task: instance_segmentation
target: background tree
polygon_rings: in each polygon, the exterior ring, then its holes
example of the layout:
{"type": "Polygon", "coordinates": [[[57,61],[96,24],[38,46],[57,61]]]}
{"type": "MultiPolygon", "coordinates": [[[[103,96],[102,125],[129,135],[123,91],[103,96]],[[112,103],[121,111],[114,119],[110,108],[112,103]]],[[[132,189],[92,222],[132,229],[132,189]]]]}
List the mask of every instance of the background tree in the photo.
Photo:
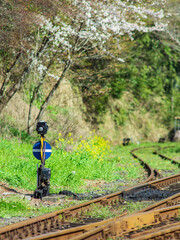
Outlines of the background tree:
{"type": "MultiPolygon", "coordinates": [[[[37,89],[43,85],[43,80],[48,73],[53,79],[54,84],[47,95],[45,97],[35,121],[39,121],[46,107],[60,83],[71,67],[81,60],[105,59],[110,58],[123,63],[120,53],[122,52],[121,45],[124,36],[132,40],[134,32],[160,31],[164,31],[166,24],[163,24],[164,16],[162,7],[155,0],[151,4],[145,1],[136,1],[132,2],[126,1],[114,1],[108,2],[103,0],[96,2],[91,0],[57,1],[24,1],[23,3],[19,0],[15,0],[10,3],[6,0],[4,0],[2,9],[5,10],[2,18],[7,19],[8,25],[12,24],[10,31],[11,34],[16,33],[15,38],[18,44],[14,44],[17,49],[8,52],[11,56],[6,68],[3,72],[3,78],[1,92],[0,110],[4,109],[8,102],[27,80],[32,71],[36,68],[39,74],[39,81],[35,87],[37,89]],[[53,64],[60,64],[61,68],[59,74],[55,75],[50,68],[53,64]],[[40,29],[40,40],[37,49],[36,47],[37,25],[40,29]],[[12,21],[10,17],[13,10],[14,17],[12,21]],[[15,22],[20,17],[22,21],[15,22]],[[22,30],[25,25],[25,31],[22,30]]],[[[3,28],[3,32],[7,33],[6,24],[3,28]]],[[[33,103],[34,95],[31,100],[31,106],[33,103]]],[[[38,93],[35,89],[34,94],[38,93]]]]}
{"type": "MultiPolygon", "coordinates": [[[[1,38],[0,45],[0,54],[2,83],[0,91],[0,111],[4,108],[17,91],[21,88],[31,70],[34,63],[32,56],[34,53],[35,39],[36,41],[35,33],[40,23],[42,23],[42,16],[51,17],[55,14],[56,10],[55,6],[55,2],[50,0],[46,1],[41,0],[39,1],[26,1],[15,0],[11,1],[5,0],[1,0],[0,8],[1,26],[0,34],[1,38]]],[[[48,36],[42,39],[39,49],[35,52],[37,58],[42,54],[43,50],[48,43],[48,36]]]]}
{"type": "Polygon", "coordinates": [[[168,15],[169,13],[169,23],[167,28],[165,32],[166,33],[162,35],[168,45],[172,47],[177,51],[180,51],[180,6],[179,1],[175,0],[167,0],[166,5],[166,10],[168,15]]]}
{"type": "MultiPolygon", "coordinates": [[[[51,45],[47,48],[45,55],[49,57],[49,52],[56,52],[62,66],[62,71],[59,77],[54,76],[57,80],[42,104],[38,115],[35,121],[39,121],[46,107],[60,83],[71,66],[84,59],[103,59],[109,57],[114,58],[118,61],[122,62],[123,60],[119,57],[121,45],[121,36],[127,35],[131,39],[134,31],[163,31],[165,25],[162,24],[161,19],[164,18],[162,9],[156,12],[150,8],[147,4],[142,7],[140,3],[133,4],[125,1],[119,1],[108,3],[105,1],[98,1],[98,3],[88,0],[90,1],[74,1],[68,4],[67,8],[62,8],[58,15],[51,21],[46,19],[43,26],[44,30],[43,36],[49,32],[51,36],[51,45]],[[116,48],[120,50],[115,51],[116,48]]],[[[47,66],[41,65],[43,70],[46,71],[47,66]]]]}

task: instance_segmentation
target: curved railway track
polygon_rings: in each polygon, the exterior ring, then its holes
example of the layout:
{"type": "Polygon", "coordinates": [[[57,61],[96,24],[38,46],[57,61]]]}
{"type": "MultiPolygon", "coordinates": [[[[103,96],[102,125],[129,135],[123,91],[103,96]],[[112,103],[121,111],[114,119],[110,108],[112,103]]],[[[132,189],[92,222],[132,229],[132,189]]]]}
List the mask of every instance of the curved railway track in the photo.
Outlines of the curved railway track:
{"type": "Polygon", "coordinates": [[[144,160],[140,158],[136,153],[135,155],[135,150],[136,152],[138,150],[142,148],[136,148],[134,149],[130,152],[133,156],[133,157],[138,159],[139,160],[141,165],[145,168],[148,173],[148,178],[144,181],[147,182],[148,182],[158,177],[162,177],[159,172],[155,169],[152,169],[150,165],[145,162],[144,161],[144,160]]]}
{"type": "Polygon", "coordinates": [[[158,155],[163,159],[170,161],[171,163],[177,165],[180,169],[180,162],[171,158],[168,157],[159,152],[160,150],[170,148],[168,147],[163,147],[165,148],[157,149],[159,150],[152,152],[157,155],[158,155]]]}
{"type": "Polygon", "coordinates": [[[180,182],[180,174],[175,175],[161,179],[153,180],[160,176],[157,171],[153,169],[141,159],[138,156],[138,155],[134,152],[140,148],[131,151],[132,155],[139,160],[146,169],[148,173],[148,177],[143,184],[133,187],[95,199],[61,210],[38,217],[4,227],[0,229],[0,239],[72,239],[107,239],[110,235],[111,237],[120,236],[135,229],[138,221],[138,227],[142,227],[149,224],[156,225],[162,221],[160,220],[166,220],[172,217],[178,217],[180,205],[177,205],[180,201],[180,193],[176,194],[151,206],[133,214],[126,216],[122,216],[86,225],[63,230],[66,227],[71,225],[66,221],[71,221],[75,217],[77,218],[85,212],[89,210],[92,204],[111,205],[122,203],[124,198],[147,190],[161,189],[170,184],[180,182]],[[145,218],[149,218],[148,222],[146,222],[145,218]],[[164,209],[163,211],[157,210],[159,209],[164,209]]]}

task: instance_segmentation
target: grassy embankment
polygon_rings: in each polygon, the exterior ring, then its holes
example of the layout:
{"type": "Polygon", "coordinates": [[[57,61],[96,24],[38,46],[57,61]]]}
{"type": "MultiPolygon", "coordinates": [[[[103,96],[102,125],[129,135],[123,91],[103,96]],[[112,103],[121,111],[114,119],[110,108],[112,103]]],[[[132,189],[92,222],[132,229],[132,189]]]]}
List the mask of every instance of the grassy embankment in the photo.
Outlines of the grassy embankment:
{"type": "MultiPolygon", "coordinates": [[[[45,167],[50,167],[52,175],[51,180],[51,186],[52,192],[61,190],[65,187],[73,191],[82,192],[81,186],[85,185],[87,180],[104,180],[109,182],[121,179],[132,180],[130,179],[142,178],[143,174],[142,167],[137,162],[137,160],[133,159],[129,152],[132,147],[117,147],[112,150],[108,142],[101,137],[95,135],[87,140],[87,141],[80,139],[75,143],[69,134],[67,138],[65,139],[60,136],[52,150],[52,154],[50,158],[46,160],[46,164],[45,167]]],[[[0,153],[1,157],[0,162],[1,167],[0,172],[0,180],[6,182],[11,186],[25,189],[33,191],[36,185],[36,170],[37,164],[41,162],[35,158],[32,153],[32,144],[21,143],[16,140],[9,141],[1,139],[0,144],[0,153]]]]}
{"type": "MultiPolygon", "coordinates": [[[[46,162],[46,167],[50,167],[52,172],[51,183],[51,192],[57,192],[60,190],[67,189],[78,193],[101,189],[97,183],[93,186],[86,184],[92,181],[114,182],[119,181],[121,186],[132,185],[144,179],[144,170],[137,160],[131,156],[130,151],[138,145],[133,145],[124,147],[122,146],[110,147],[109,143],[102,138],[95,135],[85,141],[81,139],[75,142],[74,141],[69,134],[65,140],[59,134],[59,138],[56,142],[56,146],[53,147],[53,154],[46,162]],[[70,148],[72,150],[65,151],[70,148]]],[[[0,167],[0,181],[8,183],[10,186],[27,190],[34,191],[36,187],[36,166],[39,161],[35,159],[32,153],[32,144],[22,143],[16,140],[8,141],[1,138],[0,145],[0,167]]],[[[11,196],[1,198],[0,203],[1,213],[0,217],[13,216],[33,216],[38,215],[58,209],[63,208],[76,203],[75,201],[70,201],[65,204],[48,208],[43,206],[35,207],[31,205],[29,201],[20,197],[11,196]]],[[[157,168],[161,173],[170,174],[179,172],[178,167],[167,161],[164,161],[155,155],[151,154],[154,148],[140,149],[137,153],[150,164],[153,168],[157,168]]],[[[145,143],[147,144],[140,144],[140,147],[145,146],[151,147],[152,145],[161,146],[160,144],[145,143]]],[[[174,149],[177,155],[180,150],[177,143],[173,143],[174,149]]],[[[109,210],[105,208],[103,211],[105,216],[112,216],[112,210],[110,215],[109,210]]],[[[129,205],[130,210],[138,208],[131,203],[129,205]]],[[[163,147],[170,144],[168,143],[162,145],[164,146],[163,147]]]]}

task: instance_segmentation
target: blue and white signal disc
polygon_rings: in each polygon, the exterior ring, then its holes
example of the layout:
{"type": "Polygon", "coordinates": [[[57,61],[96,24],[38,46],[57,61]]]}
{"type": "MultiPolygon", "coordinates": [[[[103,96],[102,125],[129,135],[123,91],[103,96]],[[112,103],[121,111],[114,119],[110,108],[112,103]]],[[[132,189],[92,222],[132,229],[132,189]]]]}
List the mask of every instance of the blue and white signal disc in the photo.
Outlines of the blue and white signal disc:
{"type": "MultiPolygon", "coordinates": [[[[43,143],[43,157],[45,160],[49,158],[52,152],[52,149],[49,143],[45,141],[43,143]]],[[[33,147],[33,153],[34,157],[38,159],[39,160],[41,160],[41,141],[37,142],[36,142],[33,147]]]]}

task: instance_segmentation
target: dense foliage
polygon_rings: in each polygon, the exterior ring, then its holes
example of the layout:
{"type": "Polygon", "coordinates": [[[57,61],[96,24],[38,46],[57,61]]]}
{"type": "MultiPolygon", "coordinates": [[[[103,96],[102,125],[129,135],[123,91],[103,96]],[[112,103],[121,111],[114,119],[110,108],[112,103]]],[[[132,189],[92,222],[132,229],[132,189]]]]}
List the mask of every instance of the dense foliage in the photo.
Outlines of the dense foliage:
{"type": "MultiPolygon", "coordinates": [[[[148,102],[156,96],[158,96],[162,101],[162,109],[166,110],[164,116],[162,112],[163,119],[164,118],[168,121],[171,114],[172,119],[179,113],[180,109],[179,107],[180,103],[180,80],[179,76],[180,72],[180,68],[179,61],[180,53],[175,51],[171,48],[161,41],[160,36],[153,34],[145,34],[137,34],[135,39],[135,43],[131,50],[129,55],[127,59],[127,64],[122,66],[119,71],[115,73],[115,81],[113,82],[112,89],[111,93],[113,97],[118,98],[123,90],[127,89],[132,92],[134,96],[138,101],[143,102],[148,102]],[[118,90],[118,85],[120,87],[118,90]]],[[[158,114],[157,108],[151,109],[151,105],[146,107],[147,111],[153,111],[158,114]]]]}
{"type": "MultiPolygon", "coordinates": [[[[152,106],[154,97],[158,96],[161,102],[160,105],[162,110],[161,114],[164,123],[169,124],[171,119],[178,115],[180,110],[180,66],[179,61],[180,53],[168,45],[162,40],[160,35],[151,33],[136,33],[133,44],[129,44],[129,48],[126,52],[126,61],[114,69],[109,60],[102,62],[101,60],[92,62],[88,65],[91,67],[92,71],[95,76],[92,81],[84,79],[84,84],[81,88],[85,104],[91,113],[96,112],[96,114],[102,114],[108,109],[108,98],[120,99],[124,92],[128,91],[134,94],[134,101],[145,104],[146,102],[151,103],[146,106],[146,111],[151,111],[158,114],[160,109],[152,106]],[[101,72],[101,75],[98,79],[98,74],[100,75],[101,72]]],[[[120,115],[124,115],[123,109],[116,111],[121,111],[120,115]]]]}

